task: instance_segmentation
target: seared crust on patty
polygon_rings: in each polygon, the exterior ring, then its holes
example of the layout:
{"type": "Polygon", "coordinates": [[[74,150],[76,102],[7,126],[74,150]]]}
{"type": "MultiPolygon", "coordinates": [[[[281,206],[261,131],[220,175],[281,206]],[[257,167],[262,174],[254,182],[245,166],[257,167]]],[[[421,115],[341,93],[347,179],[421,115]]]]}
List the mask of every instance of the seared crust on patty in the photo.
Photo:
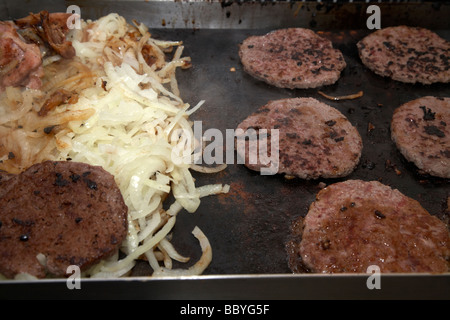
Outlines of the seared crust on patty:
{"type": "Polygon", "coordinates": [[[114,180],[113,176],[100,167],[74,162],[57,162],[48,161],[34,165],[17,176],[2,175],[9,179],[0,182],[0,222],[0,273],[10,278],[21,273],[27,273],[41,279],[48,274],[54,276],[65,276],[68,265],[78,265],[82,271],[116,252],[127,234],[127,209],[119,189],[114,180]],[[38,254],[44,255],[46,263],[44,267],[36,258],[38,254]]]}
{"type": "Polygon", "coordinates": [[[339,79],[341,71],[347,66],[341,52],[333,47],[332,43],[311,30],[302,28],[289,28],[277,30],[261,36],[252,36],[244,40],[239,49],[239,55],[245,71],[254,77],[277,87],[294,89],[295,88],[314,88],[335,83],[339,79]]]}
{"type": "Polygon", "coordinates": [[[444,178],[450,178],[450,98],[440,98],[428,96],[405,103],[394,111],[391,126],[391,136],[397,147],[407,160],[413,162],[418,168],[431,175],[444,178]]]}
{"type": "MultiPolygon", "coordinates": [[[[251,161],[252,149],[250,148],[249,129],[259,132],[263,129],[268,130],[269,136],[257,136],[260,147],[267,145],[268,153],[272,148],[272,138],[271,133],[273,129],[277,129],[279,134],[279,142],[278,173],[295,176],[305,179],[329,178],[344,177],[351,173],[359,162],[362,149],[362,140],[357,130],[340,111],[313,98],[294,98],[271,101],[259,109],[239,124],[236,135],[238,140],[247,139],[244,150],[244,144],[238,145],[237,149],[238,155],[245,159],[245,165],[252,170],[260,170],[268,166],[264,163],[251,161]]],[[[254,158],[258,158],[257,149],[253,152],[254,158]]]]}
{"type": "Polygon", "coordinates": [[[321,190],[317,195],[302,223],[302,239],[297,248],[297,253],[310,271],[322,273],[367,272],[368,267],[374,265],[380,268],[380,272],[436,272],[440,273],[449,271],[450,246],[450,235],[446,225],[436,217],[431,215],[416,201],[377,181],[350,180],[333,184],[321,190]]]}
{"type": "Polygon", "coordinates": [[[440,37],[435,33],[429,30],[423,28],[403,26],[390,27],[375,31],[358,42],[357,45],[360,57],[364,65],[377,74],[382,76],[389,77],[400,82],[429,84],[439,82],[445,83],[450,82],[450,42],[440,37]]]}

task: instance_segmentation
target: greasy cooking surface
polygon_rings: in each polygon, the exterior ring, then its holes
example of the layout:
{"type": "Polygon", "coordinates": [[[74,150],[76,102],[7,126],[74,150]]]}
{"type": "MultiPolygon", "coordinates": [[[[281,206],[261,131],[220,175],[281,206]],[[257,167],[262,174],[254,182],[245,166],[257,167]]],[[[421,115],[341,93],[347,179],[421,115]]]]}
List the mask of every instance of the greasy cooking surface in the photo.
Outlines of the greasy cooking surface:
{"type": "MultiPolygon", "coordinates": [[[[305,216],[320,187],[319,182],[327,184],[348,179],[377,180],[399,190],[404,194],[416,200],[431,213],[448,221],[447,200],[450,190],[448,180],[421,175],[415,167],[404,159],[391,140],[389,127],[393,110],[408,101],[427,95],[442,97],[450,95],[450,84],[416,85],[402,83],[378,76],[363,66],[358,56],[356,43],[368,34],[369,30],[327,32],[323,33],[344,55],[347,65],[336,84],[316,89],[299,90],[280,89],[254,79],[243,71],[238,56],[238,44],[249,36],[263,34],[272,30],[153,30],[154,37],[185,41],[185,54],[192,57],[193,68],[177,72],[183,99],[192,105],[203,99],[207,102],[193,115],[192,120],[203,120],[203,132],[210,128],[217,128],[225,135],[225,129],[235,129],[240,122],[269,100],[299,97],[313,97],[339,109],[358,130],[363,140],[363,149],[360,163],[352,174],[345,178],[307,181],[298,179],[288,180],[281,175],[262,176],[240,164],[232,164],[224,171],[218,174],[196,174],[198,186],[209,183],[227,183],[232,186],[229,194],[203,198],[199,209],[194,214],[180,213],[174,231],[173,243],[180,253],[192,257],[191,264],[200,257],[200,247],[191,233],[195,225],[199,226],[210,240],[213,251],[213,261],[204,274],[232,274],[289,273],[285,244],[289,240],[291,223],[299,216],[305,216]],[[365,94],[356,100],[331,101],[318,94],[318,90],[334,96],[351,94],[362,90],[365,94]]],[[[135,275],[148,274],[148,268],[141,263],[135,270],[135,275]]],[[[437,30],[438,34],[449,41],[450,32],[437,30]]]]}

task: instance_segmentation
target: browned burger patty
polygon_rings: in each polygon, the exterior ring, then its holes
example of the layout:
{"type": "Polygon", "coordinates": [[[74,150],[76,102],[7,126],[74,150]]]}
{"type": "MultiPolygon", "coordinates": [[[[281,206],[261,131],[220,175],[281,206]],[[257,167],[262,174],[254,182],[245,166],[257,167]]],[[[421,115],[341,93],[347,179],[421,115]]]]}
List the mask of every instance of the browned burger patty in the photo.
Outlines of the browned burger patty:
{"type": "MultiPolygon", "coordinates": [[[[362,140],[357,130],[340,111],[313,98],[293,98],[271,101],[262,107],[239,124],[236,132],[237,142],[247,139],[246,144],[238,144],[237,151],[241,158],[245,160],[245,164],[248,168],[258,171],[271,165],[260,161],[251,161],[252,150],[250,146],[251,137],[248,133],[252,130],[259,133],[263,129],[270,131],[268,136],[257,134],[258,142],[263,146],[267,145],[268,154],[272,148],[272,137],[271,132],[274,128],[279,130],[279,142],[278,173],[295,176],[305,179],[328,178],[342,177],[351,173],[359,162],[362,149],[362,140]]],[[[259,154],[259,149],[253,152],[254,158],[258,159],[259,154]]]]}
{"type": "Polygon", "coordinates": [[[437,218],[431,215],[416,201],[377,181],[350,180],[333,184],[321,190],[312,204],[303,222],[296,227],[302,227],[302,239],[297,248],[297,253],[306,267],[311,271],[320,273],[367,272],[367,268],[372,265],[378,266],[381,272],[449,272],[450,235],[446,225],[437,218]]]}
{"type": "Polygon", "coordinates": [[[341,71],[347,66],[342,53],[338,50],[333,48],[331,41],[320,36],[311,30],[300,28],[289,28],[274,31],[262,36],[252,36],[244,40],[239,49],[239,55],[245,71],[254,77],[277,87],[294,89],[295,88],[314,88],[335,83],[339,79],[341,71]]]}
{"type": "Polygon", "coordinates": [[[391,126],[391,136],[397,147],[407,160],[413,162],[418,168],[431,175],[446,178],[450,178],[450,98],[440,98],[427,96],[405,103],[394,111],[391,126]]]}
{"type": "Polygon", "coordinates": [[[435,33],[429,30],[423,28],[403,26],[390,27],[376,31],[367,36],[357,43],[360,57],[363,63],[376,74],[394,79],[400,82],[429,84],[439,82],[446,83],[450,81],[450,42],[440,37],[435,33]]]}
{"type": "Polygon", "coordinates": [[[100,167],[82,163],[68,162],[56,162],[46,161],[32,166],[20,174],[12,177],[8,175],[6,181],[0,182],[0,273],[9,278],[21,273],[27,273],[42,279],[48,274],[55,276],[65,276],[68,265],[77,265],[83,270],[116,252],[127,233],[127,209],[119,189],[114,180],[113,176],[100,167]],[[46,258],[46,266],[42,265],[36,257],[39,253],[46,258]]]}

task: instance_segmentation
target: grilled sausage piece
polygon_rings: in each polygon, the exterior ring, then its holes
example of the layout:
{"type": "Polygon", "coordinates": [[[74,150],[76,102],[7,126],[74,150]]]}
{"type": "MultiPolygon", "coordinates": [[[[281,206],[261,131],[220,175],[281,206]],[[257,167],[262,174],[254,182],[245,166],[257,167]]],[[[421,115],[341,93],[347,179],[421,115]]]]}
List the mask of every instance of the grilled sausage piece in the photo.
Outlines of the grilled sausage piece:
{"type": "Polygon", "coordinates": [[[16,176],[2,174],[0,182],[0,273],[10,278],[20,273],[27,273],[40,278],[50,275],[55,276],[65,276],[68,265],[77,265],[83,270],[116,252],[127,234],[127,209],[119,189],[114,180],[113,176],[100,167],[77,162],[57,162],[47,161],[33,166],[16,176]],[[40,253],[46,259],[45,265],[39,262],[37,257],[40,253]]]}
{"type": "Polygon", "coordinates": [[[34,89],[39,89],[41,85],[41,77],[43,76],[43,72],[40,49],[36,44],[31,43],[29,44],[24,42],[19,36],[13,23],[9,22],[0,22],[0,91],[9,86],[25,86],[34,89]]]}

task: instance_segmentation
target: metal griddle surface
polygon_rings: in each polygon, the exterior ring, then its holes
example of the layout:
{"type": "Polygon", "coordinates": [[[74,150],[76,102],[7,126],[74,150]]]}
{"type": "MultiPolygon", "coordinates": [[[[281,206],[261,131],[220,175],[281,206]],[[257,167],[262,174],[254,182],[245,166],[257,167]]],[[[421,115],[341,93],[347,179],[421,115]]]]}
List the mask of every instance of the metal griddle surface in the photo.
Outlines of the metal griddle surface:
{"type": "MultiPolygon", "coordinates": [[[[169,40],[183,40],[185,47],[184,55],[192,57],[193,68],[178,71],[177,76],[183,100],[193,105],[204,99],[206,103],[191,118],[203,121],[203,132],[210,128],[217,128],[224,134],[226,129],[235,129],[240,122],[269,100],[298,97],[313,97],[338,109],[357,127],[363,139],[364,147],[360,164],[351,175],[343,179],[305,181],[299,179],[287,180],[282,175],[263,176],[238,164],[232,164],[223,172],[216,174],[194,174],[198,186],[213,183],[227,183],[232,187],[228,194],[203,198],[199,209],[194,213],[180,212],[174,229],[172,242],[180,253],[192,259],[187,265],[175,263],[174,267],[187,268],[198,260],[201,254],[200,246],[190,232],[198,225],[209,239],[213,250],[213,261],[201,277],[163,280],[142,277],[152,273],[145,262],[137,264],[130,279],[119,281],[86,281],[78,292],[67,290],[65,281],[13,282],[0,282],[0,297],[6,298],[66,297],[157,298],[215,299],[264,298],[291,299],[382,297],[381,298],[420,297],[449,298],[449,275],[386,275],[383,279],[383,290],[371,291],[366,288],[366,276],[358,277],[350,275],[291,275],[285,246],[290,237],[291,223],[301,216],[305,216],[318,191],[320,182],[329,184],[347,179],[378,180],[419,201],[430,213],[448,221],[447,200],[450,190],[448,180],[421,175],[413,164],[407,162],[398,151],[390,138],[389,126],[393,111],[404,102],[426,95],[450,96],[450,84],[437,84],[428,86],[405,84],[377,76],[361,64],[356,48],[356,42],[369,33],[365,26],[366,15],[364,5],[352,4],[320,7],[314,3],[294,6],[288,3],[276,5],[226,5],[216,3],[156,1],[105,1],[79,2],[84,18],[97,18],[116,11],[128,20],[136,19],[150,26],[153,37],[169,40]],[[238,55],[238,45],[248,36],[266,33],[274,29],[291,26],[310,27],[316,30],[327,30],[322,34],[344,53],[347,66],[336,84],[318,89],[300,90],[279,89],[254,79],[243,71],[238,55]],[[319,90],[331,95],[347,95],[362,90],[364,94],[360,99],[335,102],[327,100],[318,94],[319,90]],[[385,164],[388,160],[398,171],[385,164]],[[374,127],[368,132],[369,123],[374,127]]],[[[403,23],[431,28],[443,37],[450,40],[445,6],[413,5],[398,6],[389,4],[383,8],[383,27],[403,23]]],[[[39,10],[64,11],[73,1],[46,0],[26,3],[7,1],[2,4],[2,19],[18,18],[39,10]]]]}
{"type": "MultiPolygon", "coordinates": [[[[153,36],[157,38],[183,40],[185,47],[184,53],[192,58],[193,68],[178,72],[178,77],[183,99],[192,105],[203,99],[207,102],[192,116],[192,120],[202,120],[203,132],[212,127],[222,131],[225,146],[225,129],[235,129],[240,122],[269,100],[298,97],[313,97],[338,109],[356,126],[363,140],[363,149],[360,163],[353,173],[346,178],[313,180],[309,181],[298,179],[288,180],[283,175],[263,176],[239,164],[229,164],[226,170],[217,174],[194,174],[198,186],[211,183],[227,183],[232,187],[228,194],[203,198],[199,209],[194,213],[180,212],[174,229],[173,244],[183,254],[192,257],[191,263],[196,262],[200,255],[199,245],[191,233],[195,225],[199,226],[210,240],[213,250],[213,261],[205,273],[209,275],[290,273],[285,245],[289,239],[291,223],[300,216],[305,216],[318,191],[320,182],[328,184],[349,179],[378,180],[419,201],[426,210],[448,221],[447,200],[450,191],[448,179],[435,178],[421,174],[415,166],[404,159],[391,140],[389,127],[393,111],[403,103],[427,95],[441,97],[450,96],[450,84],[419,85],[405,84],[375,75],[362,64],[357,53],[356,42],[369,33],[368,30],[324,32],[323,36],[331,40],[336,48],[343,52],[347,66],[336,84],[316,89],[300,90],[280,89],[254,79],[243,71],[238,55],[238,46],[247,36],[269,32],[269,30],[153,30],[153,36]],[[362,90],[365,95],[355,100],[331,101],[318,94],[318,90],[334,96],[351,94],[362,90]]],[[[143,264],[136,268],[135,275],[150,273],[143,264]]],[[[450,39],[449,31],[437,31],[443,38],[450,39]]]]}

